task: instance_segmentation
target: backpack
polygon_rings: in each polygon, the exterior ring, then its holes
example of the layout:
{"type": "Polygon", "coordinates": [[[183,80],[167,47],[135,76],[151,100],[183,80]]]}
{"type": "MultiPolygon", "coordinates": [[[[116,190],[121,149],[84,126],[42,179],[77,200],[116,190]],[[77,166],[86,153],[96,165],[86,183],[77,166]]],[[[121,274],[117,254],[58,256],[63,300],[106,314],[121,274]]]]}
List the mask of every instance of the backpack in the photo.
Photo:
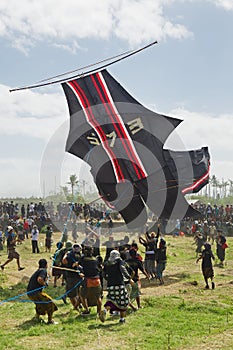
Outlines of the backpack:
{"type": "Polygon", "coordinates": [[[53,260],[53,265],[58,266],[60,266],[63,258],[67,250],[65,249],[67,248],[62,248],[56,252],[55,253],[52,258],[53,260]]]}

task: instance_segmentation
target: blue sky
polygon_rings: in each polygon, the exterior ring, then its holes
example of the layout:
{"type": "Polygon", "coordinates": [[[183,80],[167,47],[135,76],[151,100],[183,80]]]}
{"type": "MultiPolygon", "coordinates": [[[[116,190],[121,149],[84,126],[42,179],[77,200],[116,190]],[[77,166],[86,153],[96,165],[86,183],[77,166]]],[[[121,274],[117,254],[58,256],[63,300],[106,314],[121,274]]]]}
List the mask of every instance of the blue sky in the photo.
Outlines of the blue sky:
{"type": "Polygon", "coordinates": [[[219,179],[233,179],[233,162],[231,152],[233,133],[233,101],[232,97],[233,73],[232,69],[233,55],[232,41],[233,25],[233,0],[184,1],[180,0],[114,0],[91,1],[68,0],[64,2],[60,0],[42,0],[38,2],[27,0],[0,0],[0,40],[1,54],[0,77],[0,117],[1,123],[0,134],[0,160],[1,170],[0,197],[9,196],[26,196],[47,194],[67,182],[70,174],[75,174],[86,179],[88,175],[88,168],[79,160],[65,152],[65,143],[68,131],[69,114],[65,98],[60,85],[54,85],[47,88],[9,93],[9,89],[33,83],[48,77],[78,68],[125,51],[143,46],[154,40],[159,40],[157,45],[109,68],[109,72],[138,100],[146,106],[158,112],[183,119],[183,123],[177,128],[177,132],[169,138],[165,146],[174,149],[191,149],[208,145],[211,153],[211,173],[216,175],[219,179]],[[177,134],[182,142],[177,144],[177,134]]]}

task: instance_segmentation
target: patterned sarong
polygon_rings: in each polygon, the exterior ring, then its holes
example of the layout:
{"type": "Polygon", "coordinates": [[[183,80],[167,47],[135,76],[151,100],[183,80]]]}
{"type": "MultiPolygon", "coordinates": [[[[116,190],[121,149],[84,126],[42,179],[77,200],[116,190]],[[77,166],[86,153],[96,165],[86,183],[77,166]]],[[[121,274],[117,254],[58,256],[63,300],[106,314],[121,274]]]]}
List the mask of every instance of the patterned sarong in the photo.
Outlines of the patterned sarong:
{"type": "Polygon", "coordinates": [[[109,306],[113,309],[111,306],[113,305],[115,310],[121,311],[125,311],[127,308],[129,304],[129,298],[125,285],[120,285],[118,286],[111,286],[107,287],[107,289],[108,293],[106,298],[107,300],[105,306],[109,306]]]}

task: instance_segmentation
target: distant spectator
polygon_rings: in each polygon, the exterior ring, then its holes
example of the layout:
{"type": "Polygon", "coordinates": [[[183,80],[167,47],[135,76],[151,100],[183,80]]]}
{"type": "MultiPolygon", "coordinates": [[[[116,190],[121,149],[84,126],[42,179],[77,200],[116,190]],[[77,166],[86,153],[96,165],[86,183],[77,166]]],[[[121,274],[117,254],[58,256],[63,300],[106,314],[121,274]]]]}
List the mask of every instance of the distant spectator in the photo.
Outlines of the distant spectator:
{"type": "Polygon", "coordinates": [[[52,225],[48,225],[46,228],[45,236],[46,234],[45,240],[45,244],[46,252],[49,251],[47,252],[51,252],[52,240],[52,236],[53,232],[52,225]]]}
{"type": "Polygon", "coordinates": [[[156,277],[159,279],[160,285],[164,284],[163,276],[163,272],[165,269],[167,260],[166,249],[166,241],[162,238],[161,237],[159,244],[159,246],[157,250],[156,259],[157,263],[156,270],[156,277]]]}
{"type": "Polygon", "coordinates": [[[221,229],[218,229],[217,231],[217,235],[218,233],[216,244],[217,242],[217,248],[216,250],[217,256],[220,261],[220,267],[222,267],[224,266],[225,254],[225,250],[228,246],[226,242],[226,239],[221,229]]]}
{"type": "Polygon", "coordinates": [[[24,218],[23,221],[23,228],[24,236],[28,239],[29,238],[28,234],[30,230],[29,224],[27,220],[24,218]]]}
{"type": "Polygon", "coordinates": [[[111,235],[112,235],[113,225],[113,221],[110,215],[108,217],[108,234],[111,235]]]}
{"type": "Polygon", "coordinates": [[[68,240],[68,231],[67,226],[68,225],[64,224],[64,228],[63,229],[61,241],[62,243],[66,243],[68,240]]]}
{"type": "Polygon", "coordinates": [[[40,253],[38,244],[39,236],[39,231],[37,225],[34,225],[32,230],[31,233],[32,249],[32,253],[40,253]]]}
{"type": "Polygon", "coordinates": [[[24,267],[21,267],[20,262],[20,256],[18,252],[16,250],[16,240],[17,238],[12,226],[8,226],[7,231],[8,232],[7,241],[8,257],[5,263],[1,265],[1,269],[4,270],[5,266],[9,263],[14,259],[16,259],[17,264],[18,268],[18,271],[20,271],[24,269],[24,267]]]}
{"type": "Polygon", "coordinates": [[[215,288],[215,284],[213,281],[214,276],[214,272],[212,262],[215,258],[213,254],[211,249],[211,245],[209,243],[205,243],[204,246],[205,249],[202,252],[201,256],[198,258],[196,262],[198,262],[201,258],[202,260],[202,273],[206,284],[205,288],[208,289],[209,289],[208,279],[210,278],[212,286],[212,290],[213,289],[215,288]]]}
{"type": "Polygon", "coordinates": [[[3,250],[4,239],[3,241],[4,237],[2,227],[0,227],[0,250],[3,250]]]}

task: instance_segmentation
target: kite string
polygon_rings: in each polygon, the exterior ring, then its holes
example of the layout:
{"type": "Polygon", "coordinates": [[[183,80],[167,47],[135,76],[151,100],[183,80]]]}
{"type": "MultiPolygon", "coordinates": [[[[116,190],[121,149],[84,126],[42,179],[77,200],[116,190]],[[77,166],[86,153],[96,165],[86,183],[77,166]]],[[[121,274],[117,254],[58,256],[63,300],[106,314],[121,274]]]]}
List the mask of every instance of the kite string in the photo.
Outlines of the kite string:
{"type": "Polygon", "coordinates": [[[130,53],[123,55],[125,56],[120,57],[109,63],[101,66],[95,69],[92,69],[83,73],[72,76],[65,79],[60,79],[52,81],[49,82],[49,81],[43,83],[30,85],[17,88],[14,88],[9,90],[10,92],[19,91],[27,89],[32,89],[46,86],[55,84],[60,83],[67,82],[65,81],[76,79],[95,72],[98,70],[100,70],[104,69],[109,66],[122,60],[127,58],[144,50],[150,47],[155,44],[157,44],[157,41],[155,41],[145,46],[133,51],[130,51],[130,53]]]}
{"type": "Polygon", "coordinates": [[[43,83],[43,82],[47,81],[64,76],[70,74],[77,72],[81,70],[89,68],[97,65],[114,59],[128,54],[135,51],[136,50],[131,50],[120,54],[107,58],[91,64],[84,66],[74,70],[68,71],[64,73],[60,74],[47,78],[44,79],[36,82],[35,84],[43,83]]]}
{"type": "MultiPolygon", "coordinates": [[[[150,193],[156,193],[167,190],[172,189],[178,188],[181,186],[179,184],[175,185],[169,186],[155,190],[150,190],[150,193]]],[[[132,196],[129,196],[123,198],[126,199],[140,196],[149,193],[147,192],[141,192],[132,196]]],[[[119,201],[124,194],[127,190],[126,190],[119,196],[121,197],[117,197],[117,199],[110,201],[112,202],[119,201]]],[[[98,198],[96,198],[93,202],[101,199],[107,197],[105,196],[110,196],[110,194],[106,194],[108,195],[103,195],[98,198]]],[[[183,186],[190,185],[190,181],[189,183],[184,183],[183,186]]],[[[178,181],[176,180],[168,180],[171,181],[178,181]]]]}

